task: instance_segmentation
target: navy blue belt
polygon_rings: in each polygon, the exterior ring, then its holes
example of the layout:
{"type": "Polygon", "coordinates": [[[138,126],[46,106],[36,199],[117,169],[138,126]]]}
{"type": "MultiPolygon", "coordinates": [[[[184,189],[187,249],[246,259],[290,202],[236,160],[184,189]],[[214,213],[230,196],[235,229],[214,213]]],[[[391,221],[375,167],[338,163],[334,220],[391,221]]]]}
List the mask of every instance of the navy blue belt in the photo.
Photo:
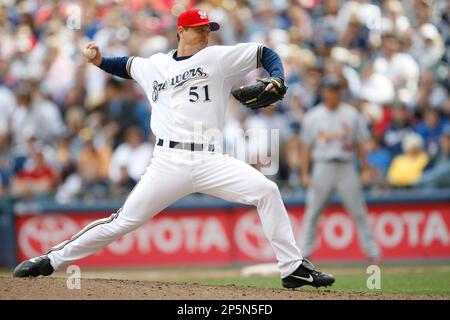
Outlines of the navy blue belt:
{"type": "Polygon", "coordinates": [[[351,161],[350,159],[336,158],[331,158],[329,159],[323,160],[327,162],[338,163],[346,163],[351,161]]]}
{"type": "MultiPolygon", "coordinates": [[[[187,150],[194,151],[204,151],[204,146],[206,148],[206,144],[179,142],[170,140],[169,143],[168,147],[170,148],[187,150]]],[[[212,152],[214,152],[214,144],[209,144],[211,145],[207,145],[208,147],[207,151],[212,152]]],[[[164,144],[164,140],[159,138],[157,144],[159,146],[163,146],[164,144]]]]}

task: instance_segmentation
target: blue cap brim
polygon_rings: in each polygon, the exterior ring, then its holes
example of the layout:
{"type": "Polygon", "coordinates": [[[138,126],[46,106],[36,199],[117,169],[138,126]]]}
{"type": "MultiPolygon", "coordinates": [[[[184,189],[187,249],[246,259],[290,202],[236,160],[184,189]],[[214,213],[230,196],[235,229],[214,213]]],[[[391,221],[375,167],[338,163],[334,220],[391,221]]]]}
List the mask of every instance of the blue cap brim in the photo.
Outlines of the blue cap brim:
{"type": "Polygon", "coordinates": [[[208,23],[200,23],[189,25],[183,26],[186,27],[198,27],[203,26],[209,24],[211,32],[212,31],[216,31],[220,29],[220,25],[218,23],[214,22],[210,22],[208,23]]]}
{"type": "Polygon", "coordinates": [[[214,22],[210,22],[209,24],[210,26],[210,30],[212,31],[216,31],[220,29],[220,25],[218,23],[214,22]]]}

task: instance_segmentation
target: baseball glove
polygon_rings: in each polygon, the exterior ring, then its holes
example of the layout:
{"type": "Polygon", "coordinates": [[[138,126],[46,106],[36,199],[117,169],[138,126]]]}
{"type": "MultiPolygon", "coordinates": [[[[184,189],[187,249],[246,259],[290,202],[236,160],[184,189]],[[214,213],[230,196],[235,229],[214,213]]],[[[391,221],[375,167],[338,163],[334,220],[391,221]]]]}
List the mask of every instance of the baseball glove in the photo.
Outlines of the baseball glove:
{"type": "Polygon", "coordinates": [[[252,109],[256,109],[266,107],[273,104],[278,101],[282,100],[287,90],[283,80],[277,77],[266,77],[268,78],[259,79],[254,83],[247,85],[245,85],[231,91],[232,95],[245,106],[252,109]],[[271,83],[272,83],[276,91],[265,91],[266,87],[271,83]]]}

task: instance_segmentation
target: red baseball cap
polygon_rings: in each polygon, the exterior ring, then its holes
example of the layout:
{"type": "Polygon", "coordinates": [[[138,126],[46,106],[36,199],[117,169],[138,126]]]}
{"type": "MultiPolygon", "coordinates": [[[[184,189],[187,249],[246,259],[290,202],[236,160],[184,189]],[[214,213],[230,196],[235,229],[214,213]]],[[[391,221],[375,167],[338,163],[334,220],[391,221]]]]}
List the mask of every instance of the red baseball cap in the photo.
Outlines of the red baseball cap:
{"type": "Polygon", "coordinates": [[[206,11],[202,10],[192,9],[194,10],[188,10],[181,13],[178,18],[177,26],[186,27],[190,27],[201,26],[209,24],[211,31],[215,31],[219,30],[220,26],[218,23],[210,21],[206,11]]]}

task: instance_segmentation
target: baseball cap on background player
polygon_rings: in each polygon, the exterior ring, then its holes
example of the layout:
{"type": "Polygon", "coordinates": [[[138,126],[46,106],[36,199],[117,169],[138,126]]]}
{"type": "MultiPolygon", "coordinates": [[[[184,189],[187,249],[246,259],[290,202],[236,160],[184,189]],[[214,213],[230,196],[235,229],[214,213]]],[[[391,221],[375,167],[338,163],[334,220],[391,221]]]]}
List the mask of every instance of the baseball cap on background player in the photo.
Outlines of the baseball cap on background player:
{"type": "Polygon", "coordinates": [[[216,22],[211,22],[205,10],[201,10],[193,9],[192,10],[188,10],[181,13],[178,17],[177,26],[186,27],[194,27],[206,25],[209,25],[211,31],[216,31],[220,29],[220,25],[216,22]]]}
{"type": "Polygon", "coordinates": [[[336,89],[338,90],[342,88],[342,81],[336,76],[332,75],[328,75],[323,78],[321,85],[321,87],[322,89],[327,88],[332,89],[336,89]]]}

